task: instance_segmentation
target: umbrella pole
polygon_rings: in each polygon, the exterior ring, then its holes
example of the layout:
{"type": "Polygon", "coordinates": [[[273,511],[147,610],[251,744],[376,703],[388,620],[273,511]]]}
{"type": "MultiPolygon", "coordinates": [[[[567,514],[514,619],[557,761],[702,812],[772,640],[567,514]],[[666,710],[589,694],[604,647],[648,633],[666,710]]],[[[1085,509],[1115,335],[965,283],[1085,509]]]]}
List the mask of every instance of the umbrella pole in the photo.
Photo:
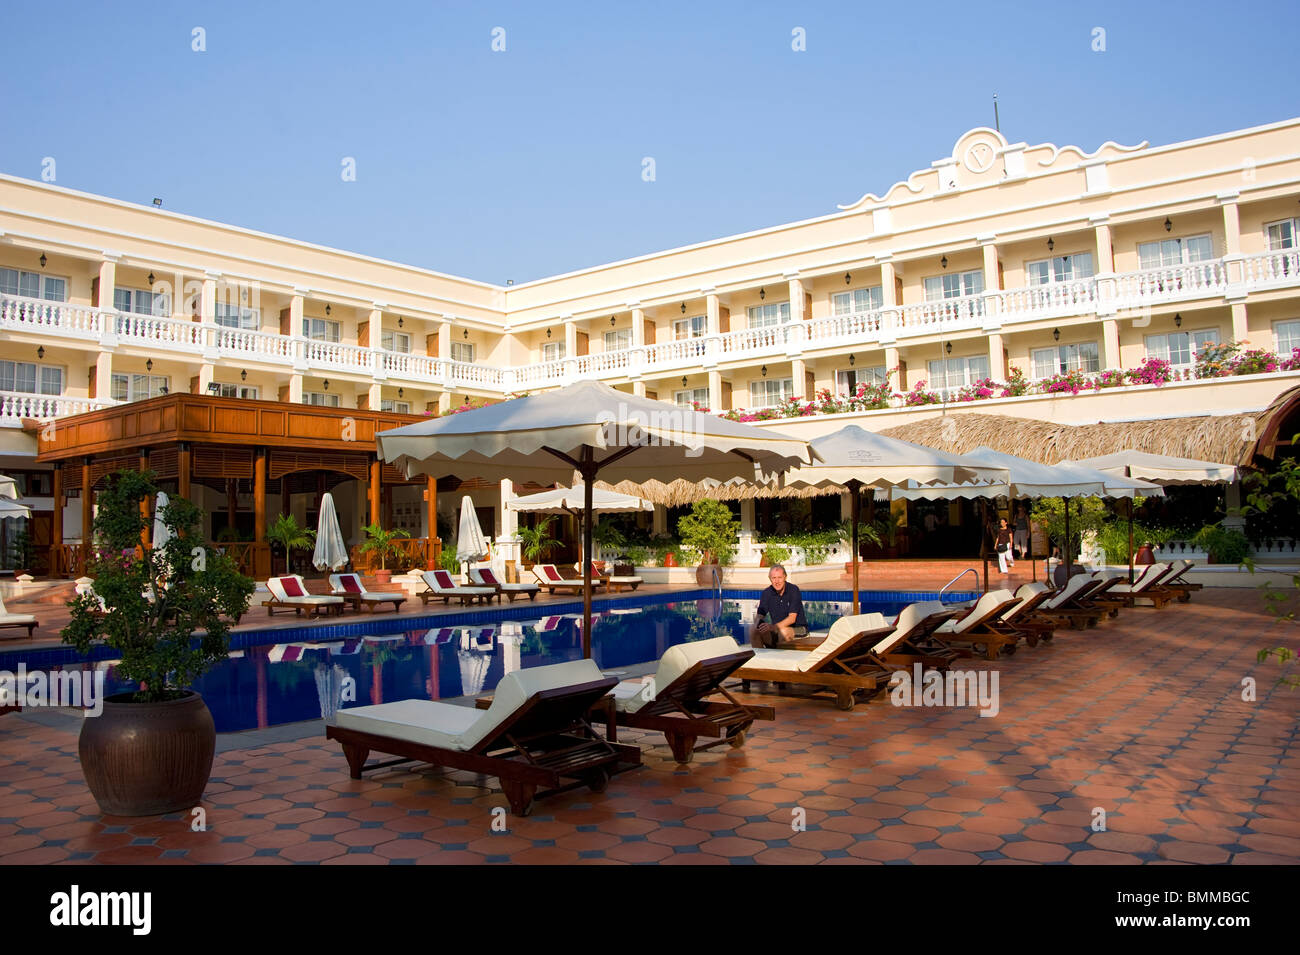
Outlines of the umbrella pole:
{"type": "Polygon", "coordinates": [[[1068,496],[1062,499],[1064,503],[1065,521],[1064,560],[1065,568],[1065,583],[1068,585],[1070,578],[1071,558],[1070,513],[1070,504],[1071,500],[1068,496]]]}
{"type": "Polygon", "coordinates": [[[858,527],[860,515],[860,482],[856,480],[850,480],[847,484],[850,493],[852,564],[852,613],[856,616],[859,612],[859,548],[858,527]]]}
{"type": "Polygon", "coordinates": [[[1133,501],[1131,497],[1128,500],[1128,544],[1129,566],[1129,584],[1132,585],[1134,581],[1134,551],[1133,522],[1133,501]]]}
{"type": "Polygon", "coordinates": [[[983,592],[988,592],[988,573],[987,532],[988,523],[987,518],[987,500],[980,498],[980,548],[983,570],[983,592]]]}
{"type": "Polygon", "coordinates": [[[591,617],[592,599],[592,561],[591,556],[593,540],[592,518],[593,512],[593,484],[596,472],[593,449],[585,445],[582,454],[582,473],[584,484],[584,503],[582,528],[583,548],[583,591],[584,595],[582,647],[584,660],[591,658],[592,621],[591,617]]]}

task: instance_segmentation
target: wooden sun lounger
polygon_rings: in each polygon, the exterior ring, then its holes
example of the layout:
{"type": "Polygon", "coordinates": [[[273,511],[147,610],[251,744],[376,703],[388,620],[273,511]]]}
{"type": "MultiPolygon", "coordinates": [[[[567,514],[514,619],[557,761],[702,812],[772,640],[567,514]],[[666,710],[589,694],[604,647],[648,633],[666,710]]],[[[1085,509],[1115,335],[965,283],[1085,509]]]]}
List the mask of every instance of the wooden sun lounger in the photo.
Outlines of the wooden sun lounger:
{"type": "Polygon", "coordinates": [[[1022,603],[1021,599],[1013,596],[1009,590],[1001,589],[985,593],[965,616],[945,621],[935,632],[935,636],[950,646],[982,651],[989,660],[995,660],[1003,649],[1008,648],[1007,653],[1013,653],[1020,634],[1013,630],[1008,632],[998,628],[1002,619],[1009,611],[1022,603]]]}
{"type": "Polygon", "coordinates": [[[879,613],[844,618],[836,622],[827,638],[811,650],[761,650],[735,673],[747,692],[751,682],[774,682],[780,691],[787,685],[801,685],[834,691],[837,706],[845,711],[853,709],[856,693],[873,694],[886,686],[893,672],[913,662],[903,644],[919,630],[937,626],[951,614],[943,614],[931,626],[925,619],[930,609],[923,603],[910,605],[900,615],[901,624],[889,625],[879,613]],[[890,662],[889,655],[896,652],[908,655],[908,663],[890,662]]]}
{"type": "Polygon", "coordinates": [[[1171,569],[1176,568],[1160,585],[1175,593],[1179,602],[1185,603],[1190,601],[1192,592],[1204,589],[1204,583],[1186,581],[1183,576],[1195,566],[1193,561],[1182,559],[1171,564],[1171,569]]]}
{"type": "MultiPolygon", "coordinates": [[[[560,592],[581,594],[585,588],[582,578],[574,579],[562,576],[553,564],[534,565],[533,573],[537,580],[540,587],[544,587],[552,594],[560,592]]],[[[604,581],[599,577],[593,574],[591,584],[594,593],[604,585],[604,581]]]]}
{"type": "Polygon", "coordinates": [[[406,599],[405,593],[387,592],[371,592],[364,589],[358,573],[332,574],[330,578],[333,595],[342,597],[346,604],[359,611],[363,604],[372,614],[377,606],[392,604],[393,612],[397,612],[406,599]]]}
{"type": "Polygon", "coordinates": [[[695,753],[724,744],[737,748],[743,745],[748,730],[755,720],[774,720],[776,712],[772,706],[743,704],[721,686],[721,682],[754,657],[753,650],[738,647],[729,636],[670,647],[661,660],[649,700],[641,701],[648,684],[634,681],[621,682],[615,691],[616,718],[620,725],[664,733],[674,758],[680,763],[691,762],[695,753]],[[699,737],[709,738],[708,742],[697,744],[699,737]],[[723,700],[708,700],[713,695],[720,695],[723,700]]]}
{"type": "Polygon", "coordinates": [[[301,577],[294,574],[270,578],[266,584],[271,595],[260,604],[268,609],[268,616],[273,616],[277,610],[293,610],[300,617],[304,609],[310,611],[310,616],[315,617],[322,612],[340,615],[346,606],[342,598],[330,595],[313,595],[308,593],[305,583],[301,577]],[[291,593],[287,586],[295,588],[299,593],[291,593]],[[291,585],[286,585],[283,581],[291,581],[291,585]]]}
{"type": "Polygon", "coordinates": [[[442,599],[449,607],[451,599],[456,599],[464,606],[480,600],[485,603],[498,595],[494,587],[468,587],[456,585],[446,570],[423,571],[421,577],[427,589],[416,594],[425,607],[431,600],[442,599]]]}
{"type": "MultiPolygon", "coordinates": [[[[326,728],[326,737],[341,743],[353,779],[360,779],[363,772],[414,761],[497,777],[514,815],[528,816],[535,799],[583,786],[602,793],[614,771],[641,765],[641,752],[636,746],[612,743],[597,733],[586,720],[587,711],[616,685],[614,678],[598,678],[574,684],[537,688],[492,726],[479,741],[462,749],[409,738],[420,735],[420,728],[388,720],[388,725],[407,733],[406,737],[378,731],[386,722],[365,712],[409,704],[466,709],[449,704],[418,700],[338,711],[326,728]],[[393,755],[395,759],[367,764],[370,751],[393,755]]],[[[592,661],[576,661],[511,673],[501,682],[527,674],[520,683],[526,686],[544,671],[590,663],[587,673],[600,677],[592,661]]],[[[477,719],[494,720],[491,709],[477,719]]]]}
{"type": "Polygon", "coordinates": [[[1165,582],[1175,576],[1179,572],[1171,565],[1154,564],[1149,566],[1142,576],[1130,587],[1117,581],[1112,594],[1118,606],[1136,607],[1139,599],[1150,599],[1156,609],[1163,609],[1166,605],[1179,596],[1178,592],[1166,586],[1165,582]]]}
{"type": "MultiPolygon", "coordinates": [[[[34,615],[10,612],[6,609],[2,598],[0,598],[0,629],[26,629],[28,640],[33,637],[34,629],[38,623],[34,615]]],[[[20,635],[15,635],[12,639],[20,638],[20,635]]]]}

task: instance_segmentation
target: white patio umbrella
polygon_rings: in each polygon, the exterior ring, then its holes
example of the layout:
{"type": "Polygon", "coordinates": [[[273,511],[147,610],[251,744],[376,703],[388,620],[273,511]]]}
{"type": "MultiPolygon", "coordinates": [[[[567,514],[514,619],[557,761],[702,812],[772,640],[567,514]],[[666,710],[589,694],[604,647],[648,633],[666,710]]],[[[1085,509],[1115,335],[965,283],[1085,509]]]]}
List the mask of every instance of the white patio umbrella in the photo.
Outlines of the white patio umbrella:
{"type": "MultiPolygon", "coordinates": [[[[1070,566],[1069,529],[1070,499],[1077,496],[1130,497],[1136,495],[1158,495],[1163,493],[1158,486],[1106,473],[1068,462],[1049,465],[994,450],[986,445],[963,454],[963,458],[988,466],[1005,468],[1006,474],[1006,494],[1011,497],[1037,498],[1046,497],[1062,497],[1065,501],[1066,540],[1065,557],[1067,578],[1070,566]]],[[[990,496],[972,487],[977,492],[966,496],[990,496]]],[[[985,584],[987,588],[987,556],[985,552],[985,584]]]]}
{"type": "Polygon", "coordinates": [[[319,570],[338,570],[345,566],[349,559],[345,541],[342,535],[332,494],[327,492],[322,495],[313,560],[313,565],[319,570]]]}
{"type": "MultiPolygon", "coordinates": [[[[557,488],[518,498],[507,503],[507,507],[513,510],[547,514],[567,514],[580,519],[586,489],[580,484],[570,488],[557,488]]],[[[593,512],[653,512],[654,504],[640,497],[594,487],[592,494],[593,512]]]]}
{"type": "MultiPolygon", "coordinates": [[[[1173,485],[1203,485],[1236,482],[1240,473],[1234,465],[1162,455],[1133,449],[1126,449],[1110,454],[1069,462],[1073,464],[1090,467],[1112,475],[1151,482],[1164,486],[1173,485]]],[[[1134,557],[1132,520],[1133,514],[1131,497],[1128,508],[1129,554],[1129,574],[1131,583],[1134,576],[1134,557]]]]}
{"type": "MultiPolygon", "coordinates": [[[[600,382],[585,382],[379,433],[376,437],[380,457],[409,475],[451,472],[463,479],[532,481],[549,484],[572,484],[576,470],[584,486],[583,519],[583,553],[591,553],[593,481],[600,479],[611,483],[682,478],[690,481],[752,479],[816,460],[807,441],[622,392],[600,382]]],[[[591,620],[591,562],[583,561],[584,620],[591,620]]],[[[584,657],[590,657],[590,625],[583,629],[584,657]]]]}
{"type": "Polygon", "coordinates": [[[457,544],[457,559],[463,563],[471,562],[480,560],[488,554],[488,546],[477,517],[471,497],[465,494],[462,499],[457,544]]]}
{"type": "Polygon", "coordinates": [[[951,485],[964,482],[1005,480],[1006,470],[999,465],[986,465],[952,454],[871,432],[851,424],[831,434],[811,440],[811,446],[820,462],[788,471],[781,478],[783,484],[826,488],[843,487],[850,495],[851,517],[852,613],[859,612],[859,555],[858,526],[860,518],[860,491],[862,487],[886,487],[911,482],[916,485],[942,483],[951,485]]]}

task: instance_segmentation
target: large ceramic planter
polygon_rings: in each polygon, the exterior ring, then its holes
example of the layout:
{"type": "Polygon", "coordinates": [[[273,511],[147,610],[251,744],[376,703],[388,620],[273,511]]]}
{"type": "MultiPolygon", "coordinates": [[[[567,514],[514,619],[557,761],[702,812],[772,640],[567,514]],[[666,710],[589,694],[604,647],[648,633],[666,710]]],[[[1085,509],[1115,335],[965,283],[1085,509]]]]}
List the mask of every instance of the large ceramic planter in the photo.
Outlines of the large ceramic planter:
{"type": "Polygon", "coordinates": [[[374,572],[377,584],[382,585],[388,585],[391,581],[393,571],[386,569],[381,569],[374,572]]]}
{"type": "Polygon", "coordinates": [[[704,587],[713,587],[719,585],[722,578],[720,565],[714,563],[709,564],[702,564],[696,567],[696,577],[697,585],[704,587]]]}
{"type": "Polygon", "coordinates": [[[153,815],[188,810],[200,803],[210,775],[215,748],[215,728],[211,713],[200,695],[189,690],[181,699],[155,703],[130,703],[131,694],[119,694],[105,699],[101,716],[84,718],[79,740],[79,755],[85,780],[100,809],[107,814],[127,816],[153,815]]]}

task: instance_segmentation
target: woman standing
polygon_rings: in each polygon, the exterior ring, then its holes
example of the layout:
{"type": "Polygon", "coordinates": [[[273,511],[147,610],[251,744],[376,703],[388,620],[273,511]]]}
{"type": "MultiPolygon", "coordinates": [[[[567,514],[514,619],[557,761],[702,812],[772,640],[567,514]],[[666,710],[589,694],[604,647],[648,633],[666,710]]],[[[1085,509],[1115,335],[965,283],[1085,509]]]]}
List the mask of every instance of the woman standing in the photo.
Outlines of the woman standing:
{"type": "Polygon", "coordinates": [[[1016,515],[1013,542],[1013,558],[1022,558],[1030,553],[1030,522],[1028,514],[1024,505],[1019,505],[1016,511],[1016,515]]]}
{"type": "Polygon", "coordinates": [[[1011,552],[1012,542],[1012,532],[1006,519],[1002,518],[999,522],[995,540],[995,549],[997,553],[1000,573],[1005,574],[1009,573],[1008,566],[1014,566],[1015,561],[1011,552]]]}

